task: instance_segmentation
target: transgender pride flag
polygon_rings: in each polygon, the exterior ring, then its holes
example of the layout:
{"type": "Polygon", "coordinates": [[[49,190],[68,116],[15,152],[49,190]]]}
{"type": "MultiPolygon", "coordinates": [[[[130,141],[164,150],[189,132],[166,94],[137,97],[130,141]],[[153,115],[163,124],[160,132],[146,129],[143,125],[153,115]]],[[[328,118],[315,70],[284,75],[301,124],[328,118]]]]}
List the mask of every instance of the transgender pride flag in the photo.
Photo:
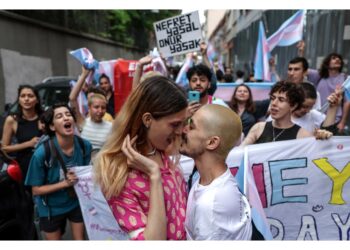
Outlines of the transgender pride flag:
{"type": "Polygon", "coordinates": [[[278,30],[272,35],[267,39],[267,42],[269,47],[269,51],[271,51],[277,46],[288,46],[293,44],[301,40],[302,40],[303,30],[303,21],[305,13],[305,12],[306,11],[302,10],[297,11],[294,15],[284,22],[278,30]]]}
{"type": "Polygon", "coordinates": [[[188,84],[188,80],[186,74],[188,70],[192,67],[194,63],[192,57],[187,57],[185,62],[184,64],[180,70],[177,77],[175,82],[181,86],[186,87],[188,84]]]}
{"type": "Polygon", "coordinates": [[[270,51],[266,39],[264,27],[262,21],[260,21],[259,24],[259,28],[258,43],[257,43],[255,59],[254,66],[254,78],[259,80],[270,81],[271,81],[271,77],[268,60],[270,56],[270,51]]]}
{"type": "Polygon", "coordinates": [[[110,80],[110,84],[112,85],[112,89],[114,90],[114,66],[117,61],[117,60],[114,59],[114,60],[103,61],[99,62],[98,66],[98,70],[95,70],[94,74],[94,78],[97,83],[97,87],[99,84],[99,77],[103,74],[107,75],[108,76],[110,80]]]}
{"type": "Polygon", "coordinates": [[[213,45],[209,42],[208,41],[207,52],[207,56],[212,67],[213,67],[213,63],[215,59],[217,56],[217,54],[215,50],[213,45]]]}
{"type": "MultiPolygon", "coordinates": [[[[79,110],[81,114],[85,117],[88,112],[88,101],[86,96],[84,92],[82,91],[80,91],[77,99],[79,110]]],[[[76,84],[77,82],[73,80],[69,82],[72,89],[76,84]]]]}
{"type": "MultiPolygon", "coordinates": [[[[99,64],[97,60],[94,59],[92,53],[86,48],[81,48],[70,52],[70,54],[78,60],[83,66],[84,67],[89,70],[94,70],[98,69],[99,64]]],[[[90,84],[93,77],[93,73],[90,73],[86,80],[86,83],[90,84]]]]}
{"type": "Polygon", "coordinates": [[[263,235],[265,240],[272,240],[273,238],[270,230],[270,226],[268,222],[261,202],[252,171],[248,161],[248,151],[246,146],[244,149],[244,155],[239,168],[235,177],[239,188],[242,193],[247,197],[249,202],[251,206],[251,213],[252,219],[258,231],[263,235]]]}

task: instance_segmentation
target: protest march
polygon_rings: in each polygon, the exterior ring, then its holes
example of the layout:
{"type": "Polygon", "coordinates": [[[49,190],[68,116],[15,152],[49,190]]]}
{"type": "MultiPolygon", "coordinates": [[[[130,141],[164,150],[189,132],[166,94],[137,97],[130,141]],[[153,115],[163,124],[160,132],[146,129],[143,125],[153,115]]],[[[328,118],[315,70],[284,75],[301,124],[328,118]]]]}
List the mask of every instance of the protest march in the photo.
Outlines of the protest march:
{"type": "MultiPolygon", "coordinates": [[[[53,85],[51,92],[29,84],[18,85],[15,105],[4,114],[0,153],[0,240],[145,240],[286,241],[350,241],[350,132],[350,78],[347,67],[348,60],[339,53],[327,50],[327,55],[317,56],[317,66],[305,54],[305,49],[310,40],[307,29],[314,23],[308,21],[318,11],[294,10],[270,27],[263,15],[249,16],[253,12],[241,12],[237,17],[228,11],[222,14],[218,27],[204,26],[200,18],[200,11],[185,13],[151,11],[150,16],[160,16],[144,27],[155,45],[141,51],[132,44],[125,46],[126,53],[122,56],[111,54],[109,58],[101,55],[99,45],[94,46],[77,43],[75,48],[66,48],[69,66],[79,69],[79,74],[66,85],[57,77],[42,83],[45,87],[53,85]],[[224,34],[234,34],[227,22],[240,23],[243,19],[253,25],[241,24],[236,33],[248,31],[243,43],[251,43],[250,62],[241,63],[234,43],[220,41],[224,34]],[[276,47],[281,51],[289,49],[288,57],[276,56],[276,47]],[[210,36],[208,30],[216,34],[223,26],[228,31],[210,36]],[[231,49],[237,54],[222,53],[222,48],[231,49]],[[282,62],[285,68],[281,71],[275,67],[282,62]]],[[[109,17],[127,17],[129,12],[111,12],[109,17]]],[[[130,16],[145,18],[146,12],[131,12],[130,16]]],[[[130,37],[137,27],[129,29],[130,37]]],[[[115,24],[113,30],[123,29],[115,24]]],[[[348,35],[344,28],[344,38],[348,35]]]]}

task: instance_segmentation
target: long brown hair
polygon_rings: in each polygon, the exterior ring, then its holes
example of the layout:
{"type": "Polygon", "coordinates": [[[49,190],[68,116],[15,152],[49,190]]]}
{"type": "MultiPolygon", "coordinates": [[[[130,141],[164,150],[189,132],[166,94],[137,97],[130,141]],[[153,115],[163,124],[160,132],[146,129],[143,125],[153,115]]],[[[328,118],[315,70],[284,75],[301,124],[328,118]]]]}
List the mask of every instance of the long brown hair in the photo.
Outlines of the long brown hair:
{"type": "Polygon", "coordinates": [[[147,112],[151,113],[155,120],[181,111],[187,107],[187,102],[185,93],[180,87],[170,80],[162,76],[155,76],[147,79],[138,85],[129,96],[113,123],[112,131],[105,144],[96,157],[94,162],[95,176],[95,180],[100,184],[101,188],[107,199],[113,196],[118,196],[122,190],[126,182],[129,170],[126,157],[121,150],[122,144],[126,136],[129,134],[131,138],[138,135],[137,144],[140,149],[146,144],[147,131],[142,121],[142,115],[147,112]]]}
{"type": "Polygon", "coordinates": [[[238,113],[238,102],[235,96],[239,88],[243,86],[244,87],[248,90],[249,94],[249,97],[245,104],[245,109],[250,113],[254,113],[255,111],[255,105],[253,100],[252,93],[250,87],[243,83],[241,84],[239,84],[235,89],[230,101],[229,105],[234,112],[238,113]]]}

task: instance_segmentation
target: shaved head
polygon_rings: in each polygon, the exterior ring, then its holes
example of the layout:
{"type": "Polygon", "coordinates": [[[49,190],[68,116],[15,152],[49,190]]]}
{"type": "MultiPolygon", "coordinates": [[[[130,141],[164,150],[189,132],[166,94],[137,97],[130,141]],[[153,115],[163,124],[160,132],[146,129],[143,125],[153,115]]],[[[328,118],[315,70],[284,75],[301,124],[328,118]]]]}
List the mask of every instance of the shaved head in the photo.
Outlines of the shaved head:
{"type": "Polygon", "coordinates": [[[242,124],[239,116],[233,111],[229,108],[220,105],[214,104],[208,104],[200,108],[197,112],[202,126],[205,130],[206,136],[216,136],[220,137],[220,145],[218,148],[217,153],[221,156],[225,158],[229,152],[234,146],[239,138],[241,137],[242,131],[242,124]]]}

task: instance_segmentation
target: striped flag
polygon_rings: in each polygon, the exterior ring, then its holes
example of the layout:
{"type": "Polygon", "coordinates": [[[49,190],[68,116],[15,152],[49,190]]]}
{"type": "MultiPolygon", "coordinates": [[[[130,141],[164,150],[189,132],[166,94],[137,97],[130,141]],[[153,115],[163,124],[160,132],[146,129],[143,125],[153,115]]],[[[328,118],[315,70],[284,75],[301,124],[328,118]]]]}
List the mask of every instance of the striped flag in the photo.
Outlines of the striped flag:
{"type": "Polygon", "coordinates": [[[254,67],[254,78],[260,80],[271,81],[271,77],[268,60],[270,55],[270,52],[266,39],[264,27],[262,21],[260,21],[259,24],[259,32],[255,58],[254,67]]]}
{"type": "Polygon", "coordinates": [[[269,47],[269,51],[271,51],[277,46],[288,46],[293,44],[301,40],[302,40],[303,32],[303,23],[305,12],[304,10],[299,10],[299,11],[294,14],[294,15],[284,22],[278,30],[272,35],[267,39],[267,42],[269,47]]]}
{"type": "MultiPolygon", "coordinates": [[[[348,101],[350,100],[350,76],[348,76],[346,80],[342,83],[341,87],[340,87],[342,91],[344,94],[345,100],[348,101]]],[[[319,109],[319,111],[326,114],[327,111],[329,107],[329,101],[325,102],[323,106],[319,109]]]]}
{"type": "Polygon", "coordinates": [[[223,59],[221,55],[220,54],[218,61],[218,68],[223,72],[225,72],[223,64],[223,59]]]}
{"type": "MultiPolygon", "coordinates": [[[[77,99],[79,110],[81,114],[85,117],[85,116],[88,112],[88,101],[86,96],[84,92],[82,91],[80,91],[77,99]]],[[[73,80],[71,81],[70,82],[70,86],[73,88],[76,84],[77,82],[73,80]]]]}
{"type": "Polygon", "coordinates": [[[215,50],[213,45],[208,41],[207,50],[207,56],[212,67],[213,67],[213,65],[214,61],[217,56],[217,54],[215,50]]]}
{"type": "Polygon", "coordinates": [[[240,191],[247,197],[249,202],[251,206],[251,213],[252,219],[258,231],[263,235],[265,240],[272,240],[273,238],[271,233],[269,224],[266,217],[259,195],[255,182],[251,167],[250,166],[248,160],[248,151],[246,146],[244,149],[244,155],[239,168],[235,177],[237,181],[240,191]]]}
{"type": "Polygon", "coordinates": [[[150,51],[150,57],[151,55],[153,59],[152,60],[151,66],[153,67],[153,71],[156,71],[162,74],[162,75],[167,77],[168,73],[167,69],[163,60],[159,52],[156,47],[152,50],[154,51],[150,51]]]}
{"type": "Polygon", "coordinates": [[[348,102],[349,99],[350,101],[350,77],[347,77],[347,78],[344,82],[341,87],[344,92],[345,96],[348,102]]]}
{"type": "MultiPolygon", "coordinates": [[[[94,70],[98,69],[99,65],[98,61],[94,59],[92,53],[86,48],[81,48],[70,52],[70,54],[78,60],[82,65],[84,67],[89,70],[94,70]]],[[[86,83],[89,84],[93,78],[93,73],[90,73],[86,80],[86,83]]]]}
{"type": "Polygon", "coordinates": [[[164,76],[167,76],[168,74],[167,68],[166,67],[161,57],[159,56],[157,57],[156,57],[152,59],[153,71],[156,71],[160,73],[164,76]]]}
{"type": "Polygon", "coordinates": [[[97,83],[97,87],[99,84],[99,77],[103,74],[104,74],[108,76],[110,80],[110,84],[112,85],[112,89],[114,90],[114,67],[117,60],[114,59],[114,60],[103,61],[99,62],[98,66],[98,70],[95,70],[94,74],[94,78],[97,83]]]}
{"type": "Polygon", "coordinates": [[[187,57],[185,62],[181,69],[180,70],[178,74],[175,82],[181,86],[186,87],[188,84],[188,80],[186,74],[188,70],[192,67],[194,63],[192,57],[187,57]]]}

